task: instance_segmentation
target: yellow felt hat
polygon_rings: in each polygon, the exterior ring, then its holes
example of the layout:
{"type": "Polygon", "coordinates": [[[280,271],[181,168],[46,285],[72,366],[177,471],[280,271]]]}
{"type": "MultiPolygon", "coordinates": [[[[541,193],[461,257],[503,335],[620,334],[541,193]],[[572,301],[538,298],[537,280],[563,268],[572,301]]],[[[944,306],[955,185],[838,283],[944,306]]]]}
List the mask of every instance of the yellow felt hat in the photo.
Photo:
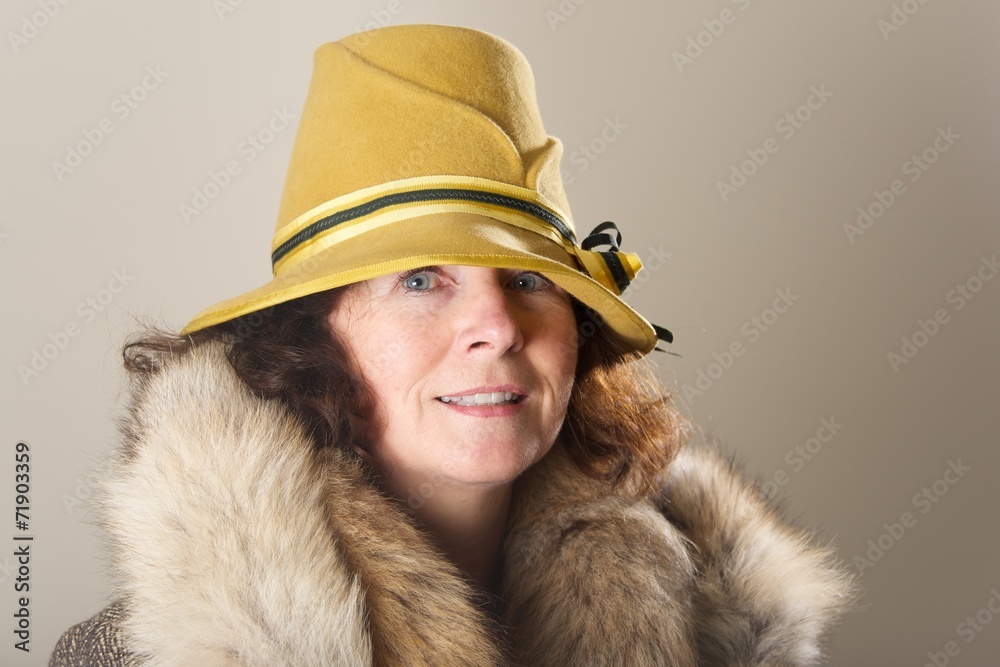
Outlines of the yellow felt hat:
{"type": "Polygon", "coordinates": [[[454,264],[531,270],[541,273],[592,309],[626,345],[645,354],[655,347],[658,335],[668,341],[669,333],[654,327],[619,298],[641,267],[637,254],[620,252],[617,228],[606,222],[581,242],[577,238],[560,176],[561,142],[545,133],[538,108],[532,72],[523,55],[507,41],[477,30],[441,25],[402,25],[357,34],[317,48],[312,79],[294,143],[272,246],[273,280],[262,287],[216,305],[197,315],[181,332],[188,333],[298,297],[387,274],[430,265],[454,264]]]}

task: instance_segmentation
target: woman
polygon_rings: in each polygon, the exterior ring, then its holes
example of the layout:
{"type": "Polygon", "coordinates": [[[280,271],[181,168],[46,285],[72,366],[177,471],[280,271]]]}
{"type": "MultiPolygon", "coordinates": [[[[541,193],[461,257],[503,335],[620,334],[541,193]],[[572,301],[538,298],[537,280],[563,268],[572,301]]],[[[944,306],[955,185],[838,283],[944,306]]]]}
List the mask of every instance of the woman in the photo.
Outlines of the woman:
{"type": "Polygon", "coordinates": [[[853,587],[830,553],[784,523],[740,474],[705,448],[681,447],[686,428],[641,357],[670,334],[649,324],[619,297],[640,267],[637,256],[620,251],[618,230],[607,222],[578,242],[559,175],[561,145],[542,129],[529,65],[511,44],[479,31],[443,26],[399,26],[361,34],[321,47],[293,152],[272,250],[273,282],[202,312],[178,337],[153,333],[125,348],[126,365],[136,383],[123,429],[125,443],[102,488],[102,510],[120,587],[120,602],[63,636],[51,664],[168,665],[804,665],[818,662],[822,637],[850,601],[853,587]]]}

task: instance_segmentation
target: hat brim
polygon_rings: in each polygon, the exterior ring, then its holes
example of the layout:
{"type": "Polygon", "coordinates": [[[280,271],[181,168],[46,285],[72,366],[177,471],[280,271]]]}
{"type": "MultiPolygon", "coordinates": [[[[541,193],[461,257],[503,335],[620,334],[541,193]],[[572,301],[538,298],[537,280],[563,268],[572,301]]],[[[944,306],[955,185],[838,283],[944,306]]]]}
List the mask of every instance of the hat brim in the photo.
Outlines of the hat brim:
{"type": "Polygon", "coordinates": [[[274,305],[319,292],[393,273],[432,265],[463,265],[536,271],[564,289],[598,314],[608,328],[627,346],[644,354],[652,350],[658,342],[653,327],[617,295],[578,269],[575,258],[563,247],[535,233],[474,213],[451,212],[431,214],[399,221],[340,242],[283,270],[271,282],[247,293],[212,306],[198,314],[181,332],[185,335],[274,305]]]}

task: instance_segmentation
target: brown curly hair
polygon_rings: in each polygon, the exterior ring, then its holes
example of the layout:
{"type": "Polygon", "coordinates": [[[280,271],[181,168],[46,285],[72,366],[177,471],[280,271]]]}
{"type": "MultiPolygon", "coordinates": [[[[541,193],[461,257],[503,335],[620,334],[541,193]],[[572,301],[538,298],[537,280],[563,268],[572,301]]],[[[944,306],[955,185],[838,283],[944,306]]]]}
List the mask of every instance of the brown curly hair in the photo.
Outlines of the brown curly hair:
{"type": "MultiPolygon", "coordinates": [[[[257,395],[282,402],[294,414],[298,415],[319,447],[341,446],[373,464],[367,452],[367,425],[377,401],[367,384],[353,371],[348,348],[329,327],[327,315],[337,306],[345,288],[335,288],[251,313],[183,337],[158,330],[148,331],[123,346],[124,368],[139,378],[159,371],[162,359],[215,339],[225,343],[230,364],[242,381],[257,395]]],[[[687,424],[662,386],[651,363],[637,353],[628,351],[605,327],[600,315],[573,299],[579,349],[576,377],[561,435],[573,462],[589,476],[608,482],[616,491],[639,496],[655,489],[659,475],[680,449],[687,433],[687,424]]]]}

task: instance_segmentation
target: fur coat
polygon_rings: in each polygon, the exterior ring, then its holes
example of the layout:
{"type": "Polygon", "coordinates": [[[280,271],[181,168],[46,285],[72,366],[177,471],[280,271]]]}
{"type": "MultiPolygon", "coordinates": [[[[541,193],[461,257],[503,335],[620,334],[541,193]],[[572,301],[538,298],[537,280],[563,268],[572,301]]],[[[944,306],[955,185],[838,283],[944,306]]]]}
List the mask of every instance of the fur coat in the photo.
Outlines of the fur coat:
{"type": "Polygon", "coordinates": [[[690,666],[813,665],[821,660],[821,640],[852,599],[852,583],[829,548],[814,545],[811,536],[787,525],[733,466],[706,448],[687,448],[663,474],[661,491],[646,499],[629,502],[578,471],[558,446],[517,481],[505,539],[502,600],[495,615],[404,511],[373,488],[352,458],[335,451],[317,451],[298,423],[279,404],[252,396],[235,375],[216,344],[197,347],[137,387],[123,427],[124,443],[105,476],[99,507],[119,586],[119,601],[91,620],[69,630],[58,643],[50,665],[375,665],[690,666]]]}

